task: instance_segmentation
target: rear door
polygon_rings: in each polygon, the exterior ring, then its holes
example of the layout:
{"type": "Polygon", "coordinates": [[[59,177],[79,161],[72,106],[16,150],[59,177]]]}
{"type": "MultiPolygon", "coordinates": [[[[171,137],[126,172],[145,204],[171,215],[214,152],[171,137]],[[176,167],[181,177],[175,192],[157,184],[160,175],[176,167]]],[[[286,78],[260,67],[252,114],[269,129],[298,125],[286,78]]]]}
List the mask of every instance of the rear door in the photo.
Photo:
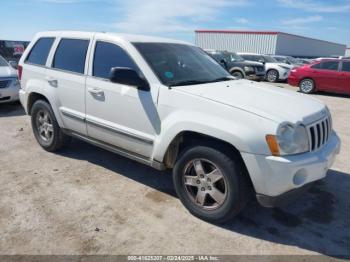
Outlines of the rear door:
{"type": "Polygon", "coordinates": [[[338,91],[342,93],[345,93],[350,94],[350,60],[348,61],[343,61],[341,66],[341,70],[339,78],[339,87],[338,91]]]}
{"type": "Polygon", "coordinates": [[[51,66],[47,71],[47,75],[46,78],[48,87],[56,90],[56,95],[59,104],[57,106],[61,115],[65,128],[79,133],[85,135],[87,134],[85,119],[85,86],[88,61],[89,47],[91,40],[89,36],[79,38],[63,37],[57,39],[55,52],[52,57],[51,66]]]}
{"type": "Polygon", "coordinates": [[[316,82],[317,88],[317,89],[326,91],[337,92],[338,87],[339,83],[338,79],[340,74],[339,69],[340,64],[338,60],[333,60],[335,61],[325,61],[320,64],[320,69],[315,69],[314,74],[316,82]]]}

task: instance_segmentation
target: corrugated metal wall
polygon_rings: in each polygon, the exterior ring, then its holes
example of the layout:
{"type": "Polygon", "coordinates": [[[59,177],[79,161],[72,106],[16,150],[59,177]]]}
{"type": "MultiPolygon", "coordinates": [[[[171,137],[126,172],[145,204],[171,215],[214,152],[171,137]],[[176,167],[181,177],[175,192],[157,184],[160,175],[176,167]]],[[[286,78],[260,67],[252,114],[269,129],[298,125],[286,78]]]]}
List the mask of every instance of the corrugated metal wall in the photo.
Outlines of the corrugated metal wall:
{"type": "Polygon", "coordinates": [[[204,49],[225,50],[235,52],[249,52],[267,54],[273,54],[275,53],[277,38],[277,34],[251,34],[227,33],[205,32],[196,32],[196,36],[195,41],[196,45],[204,49]]]}
{"type": "Polygon", "coordinates": [[[344,45],[329,42],[315,39],[308,38],[300,36],[280,33],[277,40],[276,54],[279,55],[302,56],[311,57],[316,57],[339,56],[343,56],[345,53],[346,46],[344,45]]]}

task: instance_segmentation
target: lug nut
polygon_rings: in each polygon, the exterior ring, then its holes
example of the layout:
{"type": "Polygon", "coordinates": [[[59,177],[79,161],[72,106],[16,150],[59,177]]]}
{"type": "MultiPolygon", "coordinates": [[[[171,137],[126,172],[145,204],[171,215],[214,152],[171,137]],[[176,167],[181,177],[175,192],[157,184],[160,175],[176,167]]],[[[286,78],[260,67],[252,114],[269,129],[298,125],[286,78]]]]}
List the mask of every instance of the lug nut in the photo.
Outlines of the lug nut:
{"type": "Polygon", "coordinates": [[[197,180],[196,183],[199,184],[200,184],[200,180],[197,180]]]}
{"type": "Polygon", "coordinates": [[[205,188],[203,187],[202,186],[201,191],[205,191],[205,188]]]}
{"type": "Polygon", "coordinates": [[[209,178],[208,177],[207,182],[211,182],[211,179],[209,178]]]}
{"type": "Polygon", "coordinates": [[[212,190],[211,186],[208,186],[208,190],[212,190]]]}

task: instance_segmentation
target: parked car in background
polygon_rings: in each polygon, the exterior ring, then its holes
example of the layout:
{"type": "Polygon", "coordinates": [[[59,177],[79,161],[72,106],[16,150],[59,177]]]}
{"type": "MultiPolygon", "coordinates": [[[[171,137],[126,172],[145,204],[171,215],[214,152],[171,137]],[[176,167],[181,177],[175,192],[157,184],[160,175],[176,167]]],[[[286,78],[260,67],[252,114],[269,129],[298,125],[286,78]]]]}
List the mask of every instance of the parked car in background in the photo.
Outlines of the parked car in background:
{"type": "Polygon", "coordinates": [[[260,81],[264,80],[265,76],[265,68],[263,64],[258,62],[249,61],[245,61],[242,57],[235,53],[226,51],[222,51],[204,50],[225,68],[230,74],[239,79],[245,78],[251,80],[260,81]]]}
{"type": "Polygon", "coordinates": [[[192,214],[211,222],[220,223],[230,220],[241,211],[250,198],[251,193],[256,194],[258,200],[263,206],[270,207],[278,206],[293,200],[313,182],[324,178],[340,150],[340,140],[330,123],[331,115],[327,107],[318,100],[293,92],[254,82],[235,79],[215,61],[196,46],[181,41],[144,36],[81,32],[46,32],[37,34],[20,60],[19,69],[21,81],[20,100],[26,112],[30,115],[34,135],[40,146],[51,153],[64,147],[72,136],[158,169],[172,169],[174,186],[179,198],[192,214]],[[308,134],[324,125],[322,141],[308,134]]]}
{"type": "Polygon", "coordinates": [[[18,75],[16,70],[1,56],[0,57],[0,103],[4,103],[8,102],[17,101],[19,98],[19,93],[20,85],[18,79],[18,75]]]}
{"type": "Polygon", "coordinates": [[[278,62],[283,63],[290,65],[294,67],[298,67],[304,64],[299,60],[293,57],[289,56],[272,55],[270,56],[272,57],[278,61],[278,62]]]}
{"type": "Polygon", "coordinates": [[[246,60],[251,61],[259,62],[264,64],[266,73],[265,79],[269,82],[273,82],[284,81],[288,78],[290,71],[293,67],[293,66],[283,63],[278,62],[277,60],[269,56],[265,55],[256,54],[248,53],[237,53],[246,60]]]}
{"type": "Polygon", "coordinates": [[[325,91],[335,93],[350,94],[350,59],[324,59],[326,60],[321,60],[309,65],[293,69],[288,79],[288,83],[293,86],[298,86],[301,92],[308,94],[318,91],[325,91]]]}

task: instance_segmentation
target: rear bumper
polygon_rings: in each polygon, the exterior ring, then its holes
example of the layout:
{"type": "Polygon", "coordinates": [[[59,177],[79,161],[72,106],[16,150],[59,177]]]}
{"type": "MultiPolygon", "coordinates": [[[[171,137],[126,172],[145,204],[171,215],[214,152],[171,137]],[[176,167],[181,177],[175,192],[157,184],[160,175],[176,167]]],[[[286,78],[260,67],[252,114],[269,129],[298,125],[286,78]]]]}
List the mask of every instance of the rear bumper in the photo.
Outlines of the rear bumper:
{"type": "Polygon", "coordinates": [[[22,106],[26,112],[26,114],[28,114],[27,109],[27,101],[28,97],[26,92],[22,89],[20,89],[19,92],[19,99],[22,106]]]}

